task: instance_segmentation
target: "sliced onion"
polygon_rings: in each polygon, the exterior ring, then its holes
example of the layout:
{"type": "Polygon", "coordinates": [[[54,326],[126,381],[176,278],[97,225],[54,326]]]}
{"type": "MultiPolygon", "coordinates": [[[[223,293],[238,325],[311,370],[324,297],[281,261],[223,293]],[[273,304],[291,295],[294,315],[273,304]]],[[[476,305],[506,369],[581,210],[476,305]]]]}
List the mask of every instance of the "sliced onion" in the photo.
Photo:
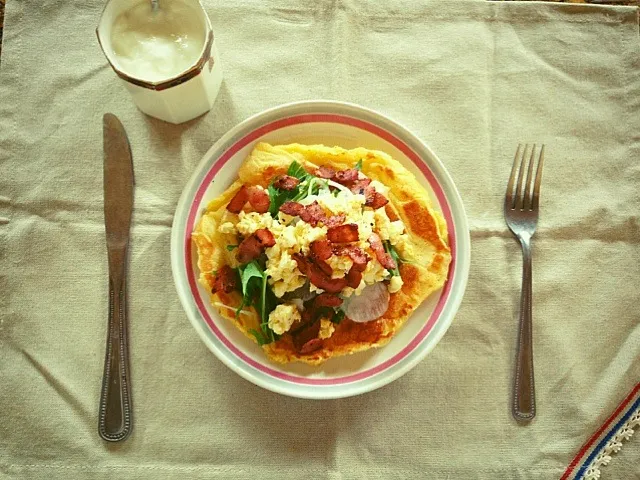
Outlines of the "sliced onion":
{"type": "Polygon", "coordinates": [[[343,185],[331,180],[327,180],[327,181],[329,185],[339,189],[340,190],[349,194],[353,195],[353,194],[350,189],[343,185]]]}
{"type": "Polygon", "coordinates": [[[303,311],[304,309],[303,300],[300,298],[294,298],[290,300],[290,303],[294,304],[298,310],[299,311],[303,311]]]}
{"type": "MultiPolygon", "coordinates": [[[[234,311],[232,312],[236,312],[237,308],[238,307],[233,307],[222,303],[220,302],[213,302],[213,305],[219,307],[228,309],[234,311]]],[[[242,309],[238,312],[241,314],[248,315],[252,315],[252,312],[247,310],[242,309]]]]}
{"type": "Polygon", "coordinates": [[[386,286],[382,281],[368,286],[363,289],[360,295],[353,295],[345,300],[344,307],[345,315],[355,322],[362,323],[378,319],[388,310],[390,295],[386,286]]]}

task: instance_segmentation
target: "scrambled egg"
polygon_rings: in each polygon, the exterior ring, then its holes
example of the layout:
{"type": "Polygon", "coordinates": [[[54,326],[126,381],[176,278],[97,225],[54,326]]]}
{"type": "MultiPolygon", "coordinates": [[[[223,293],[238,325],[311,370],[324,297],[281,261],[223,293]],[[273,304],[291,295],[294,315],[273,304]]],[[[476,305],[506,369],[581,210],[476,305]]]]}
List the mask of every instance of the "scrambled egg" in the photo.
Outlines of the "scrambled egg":
{"type": "Polygon", "coordinates": [[[333,255],[326,261],[331,267],[333,271],[332,278],[341,278],[345,276],[353,265],[353,260],[347,256],[343,256],[333,255]]]}
{"type": "Polygon", "coordinates": [[[287,249],[283,249],[277,240],[275,246],[266,249],[267,260],[265,273],[269,276],[268,281],[272,288],[275,295],[280,298],[287,292],[293,291],[304,285],[306,278],[299,270],[295,261],[287,249]]]}
{"type": "Polygon", "coordinates": [[[394,293],[400,291],[404,283],[401,277],[396,275],[391,277],[388,289],[390,293],[394,293]]]}
{"type": "Polygon", "coordinates": [[[380,208],[374,212],[375,225],[377,232],[382,240],[389,240],[391,244],[395,246],[397,244],[406,241],[409,237],[404,233],[405,229],[404,223],[400,220],[398,220],[391,222],[384,208],[380,208]]]}
{"type": "MultiPolygon", "coordinates": [[[[274,220],[269,213],[265,213],[261,214],[256,212],[251,212],[247,213],[242,210],[238,215],[239,220],[236,226],[237,231],[244,236],[248,236],[252,234],[257,230],[263,228],[267,228],[271,230],[272,225],[274,224],[274,220]]],[[[220,228],[224,225],[223,223],[220,228]]]]}
{"type": "Polygon", "coordinates": [[[298,251],[305,255],[309,255],[309,246],[311,242],[326,238],[328,227],[313,227],[308,223],[300,221],[295,225],[294,229],[296,241],[296,247],[298,251]]]}
{"type": "Polygon", "coordinates": [[[269,314],[268,325],[276,334],[281,335],[290,329],[293,322],[301,320],[301,315],[297,308],[294,304],[280,304],[269,314]]]}
{"type": "Polygon", "coordinates": [[[320,322],[320,328],[318,338],[322,339],[326,339],[331,337],[335,330],[334,323],[329,320],[323,317],[320,322]]]}

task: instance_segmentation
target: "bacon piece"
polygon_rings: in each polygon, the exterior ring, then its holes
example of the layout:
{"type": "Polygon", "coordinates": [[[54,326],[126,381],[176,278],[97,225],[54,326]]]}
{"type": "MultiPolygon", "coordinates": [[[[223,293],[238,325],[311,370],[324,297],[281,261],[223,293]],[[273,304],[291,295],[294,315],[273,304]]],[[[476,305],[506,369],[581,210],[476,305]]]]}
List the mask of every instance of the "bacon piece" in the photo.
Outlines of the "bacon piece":
{"type": "Polygon", "coordinates": [[[327,216],[321,206],[315,201],[308,205],[303,205],[297,202],[287,201],[280,207],[280,211],[288,215],[298,216],[305,222],[315,227],[321,222],[330,227],[337,226],[343,223],[346,218],[344,214],[341,214],[328,217],[327,216]]]}
{"type": "Polygon", "coordinates": [[[237,250],[236,257],[239,263],[244,264],[249,262],[257,258],[261,255],[262,251],[262,246],[260,241],[257,236],[251,235],[243,240],[239,245],[237,250]]]}
{"type": "Polygon", "coordinates": [[[277,177],[273,184],[277,188],[281,190],[285,190],[289,191],[293,190],[297,187],[300,182],[300,180],[294,177],[287,175],[282,175],[277,177]]]}
{"type": "Polygon", "coordinates": [[[343,302],[341,298],[333,294],[327,293],[322,293],[316,297],[313,301],[313,308],[328,307],[336,307],[340,306],[343,302]]]}
{"type": "Polygon", "coordinates": [[[279,211],[280,211],[288,215],[295,216],[300,216],[305,209],[303,205],[297,202],[287,201],[280,206],[279,211]]]}
{"type": "Polygon", "coordinates": [[[267,228],[263,228],[255,231],[253,235],[257,237],[262,247],[265,248],[274,246],[276,242],[273,234],[267,228]]]}
{"type": "Polygon", "coordinates": [[[243,184],[241,187],[226,207],[229,212],[236,214],[240,212],[248,200],[249,196],[248,188],[243,184]]]}
{"type": "Polygon", "coordinates": [[[304,206],[304,209],[300,215],[300,218],[314,227],[321,221],[323,221],[326,217],[324,211],[317,201],[315,201],[308,205],[304,206]]]}
{"type": "Polygon", "coordinates": [[[387,204],[386,206],[385,204],[385,211],[391,222],[399,220],[399,218],[392,205],[391,204],[387,204]]]}
{"type": "Polygon", "coordinates": [[[394,260],[389,254],[385,252],[382,242],[378,234],[373,233],[369,236],[368,241],[378,260],[382,265],[385,269],[392,270],[397,268],[396,262],[394,260]]]}
{"type": "Polygon", "coordinates": [[[365,206],[369,206],[374,209],[378,209],[386,205],[389,201],[385,196],[374,190],[372,194],[366,197],[365,206]]]}
{"type": "MultiPolygon", "coordinates": [[[[302,353],[302,348],[309,342],[313,340],[321,340],[317,338],[320,330],[320,321],[317,320],[310,323],[299,329],[292,335],[294,345],[297,350],[302,353]]],[[[308,346],[306,350],[308,354],[311,351],[308,346]]],[[[318,343],[315,341],[313,345],[318,343]]]]}
{"type": "Polygon", "coordinates": [[[304,328],[306,324],[312,321],[314,316],[314,313],[311,308],[306,308],[306,306],[301,315],[301,317],[300,326],[294,330],[293,327],[290,329],[290,333],[294,334],[304,328]]]}
{"type": "Polygon", "coordinates": [[[352,267],[359,271],[364,271],[369,260],[369,258],[364,251],[360,248],[354,245],[333,245],[333,254],[338,255],[349,256],[353,262],[353,266],[352,267]]]}
{"type": "Polygon", "coordinates": [[[215,281],[213,286],[212,293],[215,293],[221,291],[228,293],[238,289],[238,276],[235,270],[233,270],[229,265],[225,265],[219,269],[215,277],[215,281]]]}
{"type": "Polygon", "coordinates": [[[366,178],[362,178],[364,179],[359,179],[352,183],[349,187],[351,191],[355,194],[366,194],[366,189],[370,186],[371,180],[372,179],[366,178]]]}
{"type": "Polygon", "coordinates": [[[263,229],[259,229],[251,235],[243,240],[238,247],[236,255],[237,260],[242,264],[247,263],[259,257],[265,248],[275,246],[275,238],[271,232],[268,229],[264,228],[263,229]]]}
{"type": "Polygon", "coordinates": [[[309,248],[310,246],[311,255],[314,260],[319,260],[324,261],[331,257],[333,254],[332,246],[328,240],[317,240],[310,243],[309,248]]]}
{"type": "Polygon", "coordinates": [[[331,216],[326,218],[323,222],[328,228],[340,225],[343,223],[346,217],[345,214],[340,214],[331,216]]]}
{"type": "Polygon", "coordinates": [[[326,179],[333,179],[336,175],[336,171],[332,168],[328,166],[320,166],[316,171],[316,176],[326,179]]]}
{"type": "Polygon", "coordinates": [[[247,187],[246,185],[242,185],[242,186],[230,201],[226,208],[232,213],[239,213],[248,201],[256,212],[261,213],[265,213],[269,210],[270,200],[268,193],[264,190],[256,186],[247,187]]]}
{"type": "Polygon", "coordinates": [[[268,194],[265,190],[260,188],[256,186],[248,187],[248,200],[250,204],[256,212],[261,213],[265,213],[269,210],[270,204],[270,198],[268,194]]]}
{"type": "Polygon", "coordinates": [[[314,263],[328,278],[331,278],[333,271],[330,265],[324,261],[322,260],[318,260],[316,259],[314,263]]]}
{"type": "Polygon", "coordinates": [[[338,293],[346,286],[346,282],[345,278],[332,279],[329,265],[322,261],[328,268],[326,273],[322,267],[299,254],[293,254],[293,257],[301,273],[308,277],[310,282],[318,288],[322,289],[329,293],[338,293]]]}
{"type": "Polygon", "coordinates": [[[359,172],[357,169],[353,168],[354,169],[349,169],[336,172],[335,177],[335,181],[339,183],[344,184],[352,182],[358,180],[359,172]]]}
{"type": "Polygon", "coordinates": [[[333,243],[345,243],[354,242],[358,240],[358,228],[357,224],[344,224],[338,226],[332,227],[328,229],[327,236],[328,240],[333,243]]]}
{"type": "Polygon", "coordinates": [[[305,343],[300,349],[300,353],[303,354],[309,354],[314,352],[322,348],[323,344],[322,340],[318,338],[314,338],[305,343]]]}
{"type": "Polygon", "coordinates": [[[313,264],[309,270],[309,279],[311,283],[329,293],[338,293],[346,286],[346,282],[345,278],[341,278],[333,279],[322,271],[317,265],[313,264]]]}
{"type": "Polygon", "coordinates": [[[280,211],[286,214],[294,216],[298,216],[304,221],[315,227],[321,221],[325,221],[326,216],[321,206],[315,201],[311,204],[306,206],[296,202],[287,201],[280,207],[280,211]]]}
{"type": "Polygon", "coordinates": [[[349,271],[346,276],[347,285],[352,288],[356,288],[360,285],[362,278],[362,272],[356,268],[355,263],[349,271]]]}
{"type": "Polygon", "coordinates": [[[303,275],[309,276],[310,266],[311,268],[311,262],[303,256],[301,254],[295,253],[292,256],[295,261],[296,261],[298,268],[303,275]]]}

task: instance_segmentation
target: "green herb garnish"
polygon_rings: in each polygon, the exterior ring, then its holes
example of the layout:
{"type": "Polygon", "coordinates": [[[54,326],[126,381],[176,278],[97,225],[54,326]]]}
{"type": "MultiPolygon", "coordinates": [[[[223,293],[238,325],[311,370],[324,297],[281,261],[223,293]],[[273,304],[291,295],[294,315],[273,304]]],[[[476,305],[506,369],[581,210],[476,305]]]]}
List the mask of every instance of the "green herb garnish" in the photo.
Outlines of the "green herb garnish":
{"type": "Polygon", "coordinates": [[[402,260],[396,250],[391,244],[389,240],[384,241],[385,251],[392,257],[396,264],[396,268],[390,271],[392,276],[400,276],[399,267],[402,260]]]}
{"type": "Polygon", "coordinates": [[[362,169],[363,163],[363,159],[361,158],[356,164],[354,168],[359,171],[363,170],[362,169]]]}
{"type": "Polygon", "coordinates": [[[302,180],[306,179],[310,175],[298,162],[294,160],[289,167],[287,171],[287,175],[294,177],[302,181],[302,180]]]}
{"type": "Polygon", "coordinates": [[[260,265],[255,260],[240,268],[240,273],[243,297],[241,304],[236,313],[238,315],[240,310],[246,305],[253,305],[260,317],[260,322],[261,338],[252,333],[260,345],[273,342],[279,338],[268,326],[268,318],[270,313],[274,310],[278,303],[278,301],[268,284],[267,275],[260,265]]]}
{"type": "Polygon", "coordinates": [[[280,190],[273,186],[272,182],[268,187],[268,192],[270,199],[270,204],[269,211],[270,215],[274,218],[277,216],[279,209],[286,201],[291,200],[296,193],[295,189],[291,191],[280,190]]]}
{"type": "Polygon", "coordinates": [[[334,315],[332,316],[331,321],[336,324],[338,324],[343,320],[345,316],[345,312],[341,308],[337,308],[334,315]]]}
{"type": "Polygon", "coordinates": [[[227,245],[226,247],[227,251],[232,251],[239,246],[237,245],[227,245]]]}
{"type": "Polygon", "coordinates": [[[310,195],[318,194],[321,189],[329,190],[328,182],[313,175],[307,172],[297,161],[293,161],[287,171],[287,175],[297,178],[301,182],[292,190],[281,190],[275,187],[272,181],[268,188],[268,192],[271,200],[269,211],[270,215],[275,218],[281,206],[287,201],[299,201],[310,195]]]}
{"type": "Polygon", "coordinates": [[[275,187],[272,181],[268,187],[268,192],[270,199],[270,205],[269,212],[272,217],[276,217],[281,206],[287,201],[296,201],[301,198],[300,194],[308,187],[307,179],[316,177],[309,174],[297,161],[293,161],[287,171],[287,175],[297,178],[300,182],[297,187],[292,190],[281,190],[275,187]]]}
{"type": "Polygon", "coordinates": [[[242,270],[241,273],[242,291],[244,296],[246,297],[246,294],[249,293],[250,287],[249,283],[252,278],[257,278],[262,279],[264,273],[258,263],[254,260],[246,265],[242,270]]]}

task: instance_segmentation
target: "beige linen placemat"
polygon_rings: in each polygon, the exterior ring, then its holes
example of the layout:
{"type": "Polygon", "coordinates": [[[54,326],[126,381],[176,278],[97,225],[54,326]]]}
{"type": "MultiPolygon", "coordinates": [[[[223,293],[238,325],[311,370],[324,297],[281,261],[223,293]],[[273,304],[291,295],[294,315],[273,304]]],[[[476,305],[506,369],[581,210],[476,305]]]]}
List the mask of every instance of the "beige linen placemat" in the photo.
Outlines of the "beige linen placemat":
{"type": "MultiPolygon", "coordinates": [[[[204,1],[214,25],[226,79],[211,113],[181,126],[170,126],[138,112],[102,56],[93,32],[103,2],[52,0],[47,3],[8,1],[0,83],[0,478],[242,479],[465,478],[495,479],[558,478],[572,457],[640,378],[640,226],[640,73],[637,9],[529,3],[321,1],[204,1]],[[188,322],[175,293],[169,263],[170,226],[177,199],[195,164],[218,137],[247,116],[283,102],[317,98],[347,100],[374,108],[407,125],[432,147],[449,169],[465,202],[472,231],[472,266],[465,300],[453,324],[437,348],[415,369],[386,388],[355,398],[321,402],[298,400],[267,392],[238,377],[210,354],[188,322]],[[102,209],[102,113],[109,111],[121,117],[131,140],[137,174],[130,265],[131,348],[135,428],[132,437],[121,445],[105,445],[97,436],[97,407],[103,361],[107,302],[107,272],[102,209]],[[529,427],[515,424],[509,409],[521,267],[520,250],[503,223],[501,206],[512,157],[517,142],[546,142],[547,154],[539,230],[534,249],[534,324],[538,417],[529,427]]],[[[603,478],[625,478],[638,473],[639,441],[635,437],[603,472],[603,478]]]]}

